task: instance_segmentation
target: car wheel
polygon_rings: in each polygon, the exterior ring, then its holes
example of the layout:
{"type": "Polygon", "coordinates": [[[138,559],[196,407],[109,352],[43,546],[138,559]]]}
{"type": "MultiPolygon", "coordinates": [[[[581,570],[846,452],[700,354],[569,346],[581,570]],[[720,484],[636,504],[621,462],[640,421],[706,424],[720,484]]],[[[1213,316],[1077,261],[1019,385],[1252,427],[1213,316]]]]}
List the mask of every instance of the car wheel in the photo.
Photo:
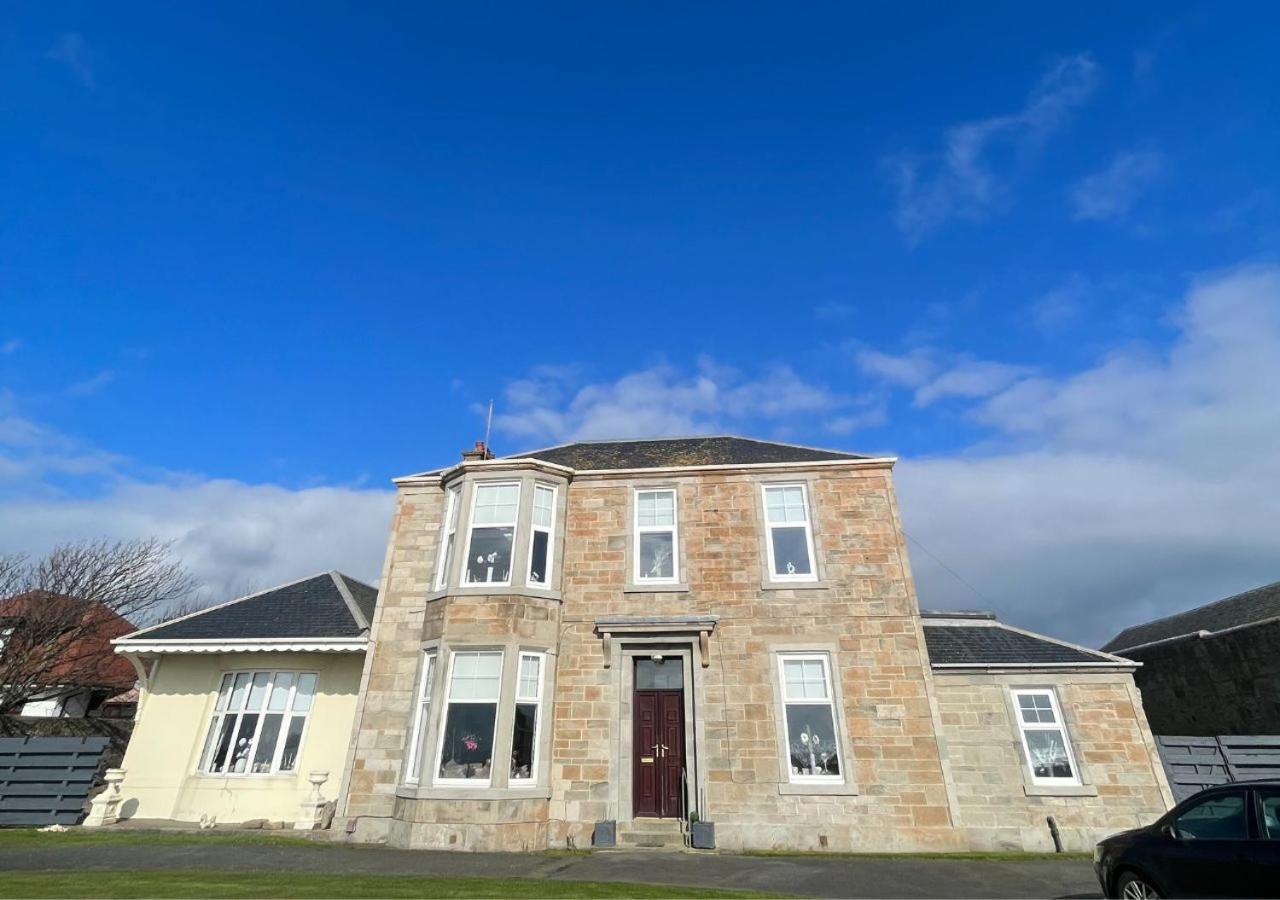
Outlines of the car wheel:
{"type": "Polygon", "coordinates": [[[1117,881],[1116,896],[1125,900],[1155,900],[1162,896],[1150,881],[1140,874],[1130,871],[1121,874],[1117,881]]]}

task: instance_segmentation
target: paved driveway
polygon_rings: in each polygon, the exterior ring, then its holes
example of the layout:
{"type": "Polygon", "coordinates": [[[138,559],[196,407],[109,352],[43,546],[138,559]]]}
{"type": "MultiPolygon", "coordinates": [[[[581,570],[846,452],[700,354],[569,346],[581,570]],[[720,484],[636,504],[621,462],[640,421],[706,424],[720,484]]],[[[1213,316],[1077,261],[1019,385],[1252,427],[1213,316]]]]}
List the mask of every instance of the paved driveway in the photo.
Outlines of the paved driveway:
{"type": "Polygon", "coordinates": [[[0,849],[0,870],[133,869],[204,869],[439,876],[470,876],[657,883],[692,887],[736,888],[819,897],[900,898],[951,897],[1031,898],[1100,896],[1087,859],[973,860],[833,857],[758,857],[691,853],[602,851],[586,855],[471,853],[388,849],[383,847],[281,846],[247,844],[197,843],[178,845],[151,844],[140,834],[138,844],[52,846],[57,836],[50,835],[50,846],[0,849]]]}

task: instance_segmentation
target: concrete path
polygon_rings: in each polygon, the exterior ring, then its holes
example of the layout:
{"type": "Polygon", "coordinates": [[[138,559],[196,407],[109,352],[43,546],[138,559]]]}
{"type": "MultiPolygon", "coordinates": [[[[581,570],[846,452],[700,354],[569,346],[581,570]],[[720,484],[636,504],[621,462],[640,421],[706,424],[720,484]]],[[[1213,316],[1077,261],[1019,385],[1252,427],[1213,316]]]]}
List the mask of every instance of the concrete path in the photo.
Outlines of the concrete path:
{"type": "Polygon", "coordinates": [[[137,845],[53,845],[57,836],[50,835],[50,847],[0,849],[0,870],[135,869],[211,869],[233,871],[291,871],[436,876],[467,876],[654,883],[691,887],[734,888],[816,897],[897,898],[954,897],[1029,898],[1100,896],[1089,861],[1078,859],[1006,860],[888,859],[839,857],[759,857],[695,853],[602,851],[584,855],[473,853],[320,845],[279,846],[217,843],[176,845],[148,844],[141,835],[137,845]]]}

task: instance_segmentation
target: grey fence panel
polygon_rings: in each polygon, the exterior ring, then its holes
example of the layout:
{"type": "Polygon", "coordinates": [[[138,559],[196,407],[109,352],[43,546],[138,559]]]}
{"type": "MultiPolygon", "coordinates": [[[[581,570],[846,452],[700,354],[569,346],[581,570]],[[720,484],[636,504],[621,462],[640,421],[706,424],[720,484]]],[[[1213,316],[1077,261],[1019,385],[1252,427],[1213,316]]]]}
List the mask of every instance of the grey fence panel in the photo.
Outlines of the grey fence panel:
{"type": "Polygon", "coordinates": [[[1180,801],[1209,786],[1263,778],[1280,778],[1280,736],[1255,735],[1251,736],[1159,736],[1157,741],[1161,759],[1176,800],[1180,801]]]}
{"type": "Polygon", "coordinates": [[[43,825],[54,824],[73,825],[81,821],[89,792],[94,785],[98,768],[110,741],[104,737],[23,737],[19,738],[0,738],[0,825],[43,825]]]}

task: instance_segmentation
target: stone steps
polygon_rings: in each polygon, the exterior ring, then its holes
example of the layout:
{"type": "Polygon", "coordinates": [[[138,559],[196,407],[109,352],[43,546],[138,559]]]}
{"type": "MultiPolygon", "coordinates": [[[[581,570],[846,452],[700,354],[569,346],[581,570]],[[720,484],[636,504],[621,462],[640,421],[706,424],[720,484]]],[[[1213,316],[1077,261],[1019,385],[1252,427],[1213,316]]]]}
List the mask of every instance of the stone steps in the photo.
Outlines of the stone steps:
{"type": "Polygon", "coordinates": [[[682,821],[675,819],[660,819],[643,818],[625,822],[619,822],[617,828],[617,847],[625,849],[679,849],[686,846],[682,821]]]}

